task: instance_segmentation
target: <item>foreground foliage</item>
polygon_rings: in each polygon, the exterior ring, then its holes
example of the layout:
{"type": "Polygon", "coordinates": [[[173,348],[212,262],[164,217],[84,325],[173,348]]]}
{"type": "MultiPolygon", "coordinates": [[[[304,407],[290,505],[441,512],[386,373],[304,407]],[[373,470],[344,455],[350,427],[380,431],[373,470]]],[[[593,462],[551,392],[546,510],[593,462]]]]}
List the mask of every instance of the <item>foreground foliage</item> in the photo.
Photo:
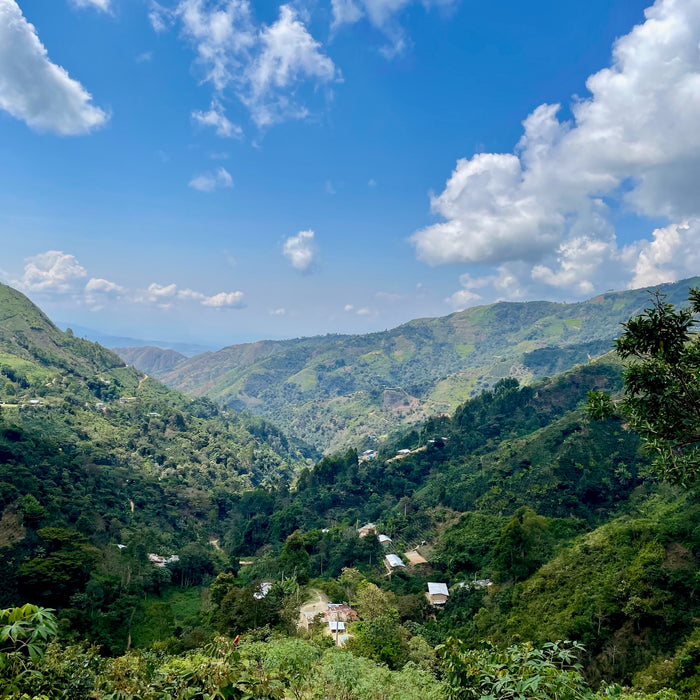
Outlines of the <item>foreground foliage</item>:
{"type": "MultiPolygon", "coordinates": [[[[641,436],[647,448],[654,456],[654,463],[659,473],[670,481],[687,485],[695,481],[700,473],[700,338],[694,331],[700,311],[700,289],[690,289],[689,305],[683,308],[675,308],[661,293],[652,294],[652,303],[644,312],[623,324],[624,331],[615,344],[616,353],[628,363],[624,373],[625,393],[618,409],[641,436]]],[[[596,392],[589,394],[589,411],[594,417],[603,418],[614,414],[615,407],[609,396],[596,392]]]]}

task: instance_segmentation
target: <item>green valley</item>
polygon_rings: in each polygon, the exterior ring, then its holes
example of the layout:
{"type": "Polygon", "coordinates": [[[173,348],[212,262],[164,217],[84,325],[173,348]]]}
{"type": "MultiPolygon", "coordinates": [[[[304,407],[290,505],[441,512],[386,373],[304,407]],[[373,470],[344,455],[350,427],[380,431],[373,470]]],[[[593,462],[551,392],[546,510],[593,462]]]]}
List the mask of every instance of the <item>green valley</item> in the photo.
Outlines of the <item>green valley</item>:
{"type": "MultiPolygon", "coordinates": [[[[537,326],[540,310],[519,308],[520,322],[504,304],[475,310],[469,321],[472,335],[478,319],[494,313],[502,322],[494,340],[482,324],[480,343],[493,349],[510,337],[522,344],[535,326],[551,333],[588,333],[568,346],[543,348],[537,362],[543,377],[488,376],[489,385],[455,407],[324,456],[259,417],[201,398],[189,398],[124,364],[114,353],[58,330],[40,310],[15,290],[0,286],[0,615],[0,696],[36,700],[47,698],[277,698],[354,700],[467,698],[676,700],[700,698],[698,660],[700,497],[695,486],[663,481],[648,435],[631,430],[628,413],[630,365],[613,352],[575,363],[598,330],[552,318],[537,326]]],[[[358,339],[352,366],[397,372],[396,363],[427,354],[432,342],[407,344],[404,329],[390,356],[358,339]]],[[[684,389],[696,364],[697,341],[690,312],[680,343],[685,350],[684,389]]],[[[236,348],[240,361],[283,361],[275,345],[236,348]]],[[[320,381],[308,364],[289,376],[299,391],[311,391],[320,381]]],[[[450,350],[460,361],[487,355],[474,337],[450,350]]],[[[401,404],[403,395],[396,387],[384,389],[383,400],[401,404]]],[[[297,341],[307,349],[340,339],[297,341]]],[[[687,282],[666,289],[687,298],[687,282]]],[[[671,352],[668,333],[660,352],[671,352]]]]}

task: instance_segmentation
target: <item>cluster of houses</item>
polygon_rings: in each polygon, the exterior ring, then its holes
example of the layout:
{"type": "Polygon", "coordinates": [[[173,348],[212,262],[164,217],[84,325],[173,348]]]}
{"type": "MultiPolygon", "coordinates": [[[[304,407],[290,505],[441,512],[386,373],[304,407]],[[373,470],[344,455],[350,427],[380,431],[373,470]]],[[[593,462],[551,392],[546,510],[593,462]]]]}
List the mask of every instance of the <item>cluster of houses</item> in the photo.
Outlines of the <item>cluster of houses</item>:
{"type": "MultiPolygon", "coordinates": [[[[435,606],[443,606],[449,598],[448,584],[441,582],[429,582],[426,596],[431,604],[435,606]]],[[[370,522],[357,529],[360,539],[374,534],[383,548],[387,549],[392,545],[392,540],[389,536],[379,533],[375,524],[370,522]]],[[[389,576],[394,571],[406,568],[406,564],[397,553],[387,553],[384,557],[384,564],[389,576]]],[[[490,579],[479,579],[469,583],[463,582],[457,584],[459,588],[486,588],[494,584],[490,579]]],[[[411,555],[418,555],[417,550],[406,553],[413,564],[420,563],[426,563],[426,560],[419,556],[415,559],[411,559],[411,555]]]]}

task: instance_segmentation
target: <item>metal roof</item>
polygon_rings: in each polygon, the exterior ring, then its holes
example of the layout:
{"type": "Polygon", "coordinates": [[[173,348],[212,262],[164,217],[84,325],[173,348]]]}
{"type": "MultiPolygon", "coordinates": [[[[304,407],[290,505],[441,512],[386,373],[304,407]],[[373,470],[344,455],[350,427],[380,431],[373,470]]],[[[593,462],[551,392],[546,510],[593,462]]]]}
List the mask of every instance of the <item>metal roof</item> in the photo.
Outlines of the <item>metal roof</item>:
{"type": "Polygon", "coordinates": [[[428,591],[430,595],[442,595],[449,596],[448,588],[446,583],[434,582],[428,582],[428,591]]]}
{"type": "Polygon", "coordinates": [[[389,554],[384,557],[390,567],[394,568],[397,567],[405,567],[405,565],[398,555],[394,554],[389,554]]]}

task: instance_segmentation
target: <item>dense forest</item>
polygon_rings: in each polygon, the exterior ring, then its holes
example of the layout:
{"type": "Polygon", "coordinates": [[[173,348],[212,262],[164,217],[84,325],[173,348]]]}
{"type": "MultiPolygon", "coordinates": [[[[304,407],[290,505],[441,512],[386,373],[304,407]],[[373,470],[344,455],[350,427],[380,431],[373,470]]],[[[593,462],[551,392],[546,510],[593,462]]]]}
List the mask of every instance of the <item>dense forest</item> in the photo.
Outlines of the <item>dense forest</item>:
{"type": "Polygon", "coordinates": [[[691,290],[690,306],[681,310],[660,296],[647,298],[648,310],[623,326],[614,352],[528,384],[506,375],[456,408],[383,436],[369,434],[351,448],[319,459],[315,450],[258,417],[179,394],[123,363],[110,351],[60,331],[19,292],[0,286],[0,664],[0,697],[35,698],[417,698],[654,698],[661,700],[700,698],[699,580],[700,498],[696,486],[700,417],[700,344],[693,332],[700,296],[691,290]]]}

